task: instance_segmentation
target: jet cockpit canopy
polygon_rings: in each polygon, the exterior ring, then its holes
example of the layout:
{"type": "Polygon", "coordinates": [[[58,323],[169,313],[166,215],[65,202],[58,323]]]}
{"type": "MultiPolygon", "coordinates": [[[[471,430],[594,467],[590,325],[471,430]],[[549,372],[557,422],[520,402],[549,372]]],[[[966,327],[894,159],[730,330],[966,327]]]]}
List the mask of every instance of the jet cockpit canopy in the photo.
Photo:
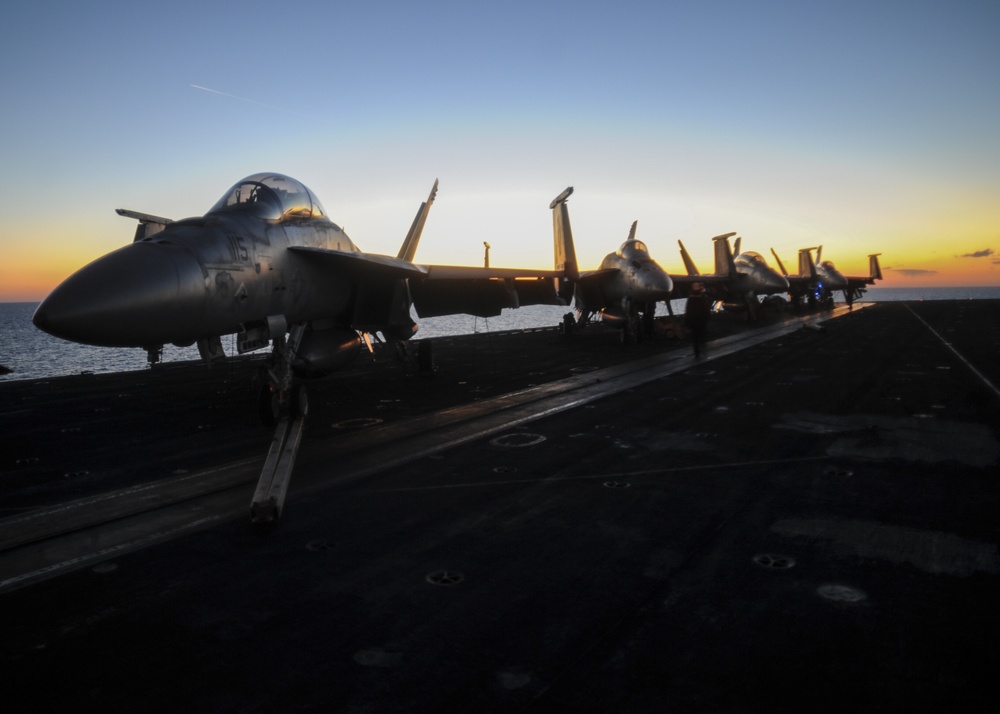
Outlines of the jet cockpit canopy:
{"type": "Polygon", "coordinates": [[[633,239],[624,242],[620,247],[617,253],[620,257],[627,258],[631,258],[637,253],[644,253],[648,257],[649,252],[647,247],[642,241],[633,239]]]}
{"type": "Polygon", "coordinates": [[[746,251],[739,256],[740,261],[749,264],[753,263],[762,265],[768,267],[762,255],[754,251],[746,251]]]}
{"type": "Polygon", "coordinates": [[[312,218],[326,218],[326,213],[316,197],[305,185],[290,177],[275,173],[258,173],[243,179],[235,184],[209,211],[206,215],[238,211],[268,220],[278,220],[312,218]]]}

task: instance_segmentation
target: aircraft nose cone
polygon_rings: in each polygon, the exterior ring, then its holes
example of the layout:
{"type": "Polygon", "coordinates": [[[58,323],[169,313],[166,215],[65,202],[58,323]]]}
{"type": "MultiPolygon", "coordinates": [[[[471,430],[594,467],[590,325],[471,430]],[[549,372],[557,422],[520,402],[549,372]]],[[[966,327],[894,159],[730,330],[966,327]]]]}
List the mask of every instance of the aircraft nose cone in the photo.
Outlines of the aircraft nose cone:
{"type": "Polygon", "coordinates": [[[825,283],[828,289],[842,289],[847,288],[848,282],[842,274],[838,273],[828,273],[826,277],[825,283]]]}
{"type": "Polygon", "coordinates": [[[206,294],[205,280],[199,262],[184,249],[167,244],[134,243],[100,258],[76,272],[59,285],[38,307],[33,317],[34,324],[43,331],[66,340],[99,346],[142,347],[193,340],[204,309],[206,294]]]}
{"type": "Polygon", "coordinates": [[[789,290],[790,286],[787,278],[777,273],[770,273],[766,278],[767,287],[775,292],[785,292],[789,290]]]}
{"type": "Polygon", "coordinates": [[[667,273],[657,266],[648,266],[642,272],[642,284],[643,288],[649,295],[651,300],[666,300],[673,289],[673,281],[667,273]]]}

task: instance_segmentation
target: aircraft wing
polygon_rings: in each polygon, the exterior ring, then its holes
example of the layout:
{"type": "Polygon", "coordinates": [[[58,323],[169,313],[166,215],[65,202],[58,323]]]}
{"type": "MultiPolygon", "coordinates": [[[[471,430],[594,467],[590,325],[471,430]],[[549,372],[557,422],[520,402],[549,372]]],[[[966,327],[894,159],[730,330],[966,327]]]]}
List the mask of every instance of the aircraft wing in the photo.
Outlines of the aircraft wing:
{"type": "Polygon", "coordinates": [[[856,290],[868,285],[872,285],[878,280],[883,279],[878,257],[882,254],[877,253],[868,255],[869,261],[869,276],[846,276],[849,285],[849,289],[856,290]]]}
{"type": "Polygon", "coordinates": [[[707,275],[696,275],[670,274],[674,287],[673,299],[687,297],[691,291],[692,284],[700,283],[709,295],[715,299],[720,299],[728,293],[727,286],[733,281],[729,276],[707,275]]]}
{"type": "Polygon", "coordinates": [[[616,292],[613,287],[613,283],[617,280],[620,271],[616,268],[584,272],[574,284],[574,294],[578,306],[585,306],[586,310],[595,312],[610,306],[620,307],[621,297],[613,298],[616,292]]]}
{"type": "Polygon", "coordinates": [[[292,246],[287,250],[307,260],[314,261],[316,265],[355,271],[360,275],[368,277],[399,278],[421,277],[427,275],[428,269],[405,260],[391,256],[359,252],[341,251],[302,246],[292,246]]]}
{"type": "Polygon", "coordinates": [[[561,271],[470,267],[434,265],[417,265],[401,258],[369,253],[340,251],[311,247],[296,246],[288,248],[293,253],[321,268],[325,266],[332,270],[350,271],[368,283],[368,292],[389,294],[391,290],[382,281],[408,278],[410,298],[420,318],[456,314],[469,314],[484,317],[500,315],[503,308],[514,308],[534,304],[565,305],[558,293],[559,280],[564,275],[561,271]]]}
{"type": "Polygon", "coordinates": [[[418,315],[422,318],[454,314],[469,314],[482,317],[498,316],[504,308],[514,308],[537,304],[563,305],[567,303],[558,296],[559,280],[564,276],[563,271],[468,267],[431,265],[425,266],[426,274],[409,281],[410,295],[418,315]]]}
{"type": "Polygon", "coordinates": [[[800,293],[805,290],[815,285],[816,279],[810,276],[792,275],[785,275],[785,277],[788,282],[791,291],[800,293]]]}

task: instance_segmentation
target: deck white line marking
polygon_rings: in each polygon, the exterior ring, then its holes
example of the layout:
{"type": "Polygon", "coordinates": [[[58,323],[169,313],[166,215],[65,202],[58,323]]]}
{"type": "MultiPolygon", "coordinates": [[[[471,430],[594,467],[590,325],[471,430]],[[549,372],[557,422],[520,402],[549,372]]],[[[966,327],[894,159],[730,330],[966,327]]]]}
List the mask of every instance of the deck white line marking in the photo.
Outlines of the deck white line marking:
{"type": "Polygon", "coordinates": [[[444,490],[461,488],[524,484],[528,483],[533,484],[605,479],[612,478],[639,477],[673,473],[712,470],[725,470],[740,467],[749,467],[796,463],[825,460],[833,458],[826,455],[785,459],[764,460],[683,466],[630,472],[616,472],[578,476],[558,477],[546,477],[535,479],[490,480],[490,481],[394,488],[363,491],[374,493],[444,490]]]}
{"type": "Polygon", "coordinates": [[[952,352],[992,391],[1000,398],[1000,390],[990,382],[988,378],[984,375],[974,366],[949,342],[921,317],[906,303],[906,308],[934,335],[952,352]]]}

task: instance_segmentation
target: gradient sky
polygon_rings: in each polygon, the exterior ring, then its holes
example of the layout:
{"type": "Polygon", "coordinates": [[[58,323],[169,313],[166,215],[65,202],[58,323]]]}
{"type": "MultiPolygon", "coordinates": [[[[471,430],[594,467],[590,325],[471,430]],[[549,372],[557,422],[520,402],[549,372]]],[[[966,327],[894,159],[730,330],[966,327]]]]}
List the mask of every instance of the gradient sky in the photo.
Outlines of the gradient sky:
{"type": "Polygon", "coordinates": [[[255,2],[72,2],[7,2],[0,32],[0,219],[0,300],[37,300],[78,267],[131,240],[135,224],[113,213],[120,207],[176,218],[202,214],[238,179],[261,170],[291,174],[313,189],[332,216],[365,251],[394,254],[435,177],[442,183],[417,254],[417,262],[479,265],[486,240],[495,266],[551,267],[551,200],[569,184],[576,188],[569,205],[582,269],[594,267],[626,238],[632,220],[657,261],[673,272],[682,272],[676,241],[682,239],[703,271],[712,269],[710,236],[738,230],[746,247],[794,264],[797,248],[818,244],[845,274],[867,273],[866,253],[882,251],[887,286],[1000,285],[1000,4],[994,0],[945,2],[667,2],[469,2],[255,2]]]}

